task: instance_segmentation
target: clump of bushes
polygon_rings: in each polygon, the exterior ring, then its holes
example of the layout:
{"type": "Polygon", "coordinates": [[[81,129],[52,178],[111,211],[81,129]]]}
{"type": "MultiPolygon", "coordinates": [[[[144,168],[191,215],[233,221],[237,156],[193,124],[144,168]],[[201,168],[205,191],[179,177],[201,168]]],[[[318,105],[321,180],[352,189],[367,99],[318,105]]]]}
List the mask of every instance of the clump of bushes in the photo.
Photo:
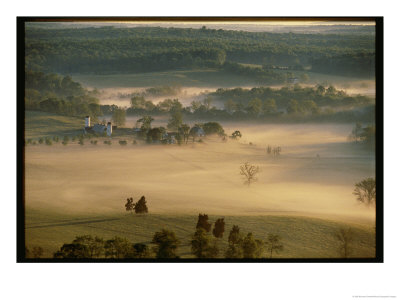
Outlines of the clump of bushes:
{"type": "Polygon", "coordinates": [[[120,140],[119,143],[121,146],[126,146],[127,145],[127,141],[125,140],[120,140]]]}
{"type": "Polygon", "coordinates": [[[90,143],[94,145],[97,145],[97,140],[91,140],[90,143]]]}
{"type": "Polygon", "coordinates": [[[125,205],[126,211],[132,211],[134,210],[136,214],[147,213],[148,213],[148,209],[147,204],[145,198],[145,196],[143,196],[135,203],[133,203],[133,198],[127,198],[127,202],[125,205]]]}
{"type": "Polygon", "coordinates": [[[65,147],[67,145],[69,141],[69,137],[68,136],[64,136],[62,143],[65,147]]]}
{"type": "Polygon", "coordinates": [[[109,141],[105,140],[107,141],[102,142],[107,145],[111,145],[112,144],[111,141],[109,141]]]}
{"type": "Polygon", "coordinates": [[[52,142],[50,138],[46,137],[45,142],[46,145],[51,146],[52,144],[52,142]]]}

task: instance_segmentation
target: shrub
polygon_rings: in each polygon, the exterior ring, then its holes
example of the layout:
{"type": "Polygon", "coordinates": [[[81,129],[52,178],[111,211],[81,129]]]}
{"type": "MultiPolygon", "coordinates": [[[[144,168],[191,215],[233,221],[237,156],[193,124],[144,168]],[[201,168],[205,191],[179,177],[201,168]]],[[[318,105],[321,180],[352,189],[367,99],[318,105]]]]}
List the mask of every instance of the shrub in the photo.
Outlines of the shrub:
{"type": "Polygon", "coordinates": [[[46,137],[45,142],[46,145],[51,146],[52,144],[52,142],[50,138],[46,137]]]}
{"type": "Polygon", "coordinates": [[[39,138],[38,142],[39,144],[43,144],[44,141],[43,138],[39,138]]]}
{"type": "Polygon", "coordinates": [[[119,143],[121,146],[126,146],[127,145],[127,141],[125,140],[120,140],[119,143]]]}

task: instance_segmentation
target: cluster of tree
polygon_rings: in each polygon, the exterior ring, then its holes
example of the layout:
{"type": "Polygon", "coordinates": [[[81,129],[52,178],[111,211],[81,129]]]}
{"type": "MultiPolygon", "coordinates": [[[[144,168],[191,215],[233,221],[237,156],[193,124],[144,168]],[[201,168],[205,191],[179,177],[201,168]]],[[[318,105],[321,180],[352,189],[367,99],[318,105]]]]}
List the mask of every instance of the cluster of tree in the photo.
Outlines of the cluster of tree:
{"type": "Polygon", "coordinates": [[[269,145],[268,144],[266,151],[268,155],[279,156],[282,150],[280,146],[272,147],[269,145]]]}
{"type": "Polygon", "coordinates": [[[145,198],[145,196],[143,196],[135,203],[133,202],[133,198],[127,198],[127,203],[126,201],[125,208],[127,212],[131,211],[131,212],[135,211],[136,214],[139,214],[148,213],[148,209],[147,204],[145,198]]]}
{"type": "Polygon", "coordinates": [[[25,75],[25,106],[27,110],[37,110],[55,113],[62,115],[82,117],[86,115],[90,115],[94,121],[102,114],[98,99],[96,97],[99,95],[97,90],[90,91],[84,88],[78,83],[72,80],[70,76],[64,76],[64,77],[54,74],[47,74],[30,70],[26,70],[25,75]]]}
{"type": "Polygon", "coordinates": [[[362,95],[351,96],[347,95],[343,90],[338,90],[333,86],[326,87],[322,85],[318,85],[314,87],[302,87],[297,84],[293,86],[286,86],[279,89],[272,89],[268,87],[257,87],[250,89],[239,88],[227,89],[220,88],[209,95],[215,99],[224,101],[226,110],[230,112],[251,112],[259,114],[264,113],[275,113],[277,109],[285,109],[290,113],[318,113],[318,108],[323,107],[343,107],[364,106],[374,104],[374,99],[362,95]]]}
{"type": "Polygon", "coordinates": [[[353,194],[357,197],[357,201],[361,203],[363,203],[368,206],[372,206],[376,205],[376,179],[371,177],[368,177],[359,182],[355,184],[355,190],[354,188],[353,194]]]}
{"type": "Polygon", "coordinates": [[[348,138],[349,138],[349,140],[354,142],[363,144],[372,149],[375,145],[376,129],[374,125],[368,125],[364,127],[363,126],[361,122],[357,122],[353,128],[351,133],[348,138]]]}
{"type": "MultiPolygon", "coordinates": [[[[115,27],[50,29],[27,26],[26,31],[26,64],[31,68],[61,73],[84,72],[139,72],[208,66],[217,67],[222,65],[225,61],[289,66],[290,65],[309,65],[313,63],[319,66],[319,58],[329,57],[340,62],[343,56],[348,55],[355,58],[355,64],[363,66],[369,61],[375,50],[374,34],[309,34],[252,32],[208,29],[144,27],[138,28],[113,28],[115,27]]],[[[351,64],[348,68],[341,70],[345,73],[355,65],[351,64]]],[[[325,68],[320,71],[330,72],[325,68]]]]}
{"type": "Polygon", "coordinates": [[[138,136],[150,143],[158,142],[163,143],[168,143],[171,134],[173,135],[178,144],[188,143],[190,136],[194,142],[196,137],[199,137],[203,135],[213,135],[226,136],[223,127],[217,122],[196,123],[192,128],[187,124],[183,123],[182,114],[180,110],[172,110],[171,115],[166,128],[161,126],[153,128],[151,125],[154,120],[152,116],[148,115],[144,115],[137,121],[136,126],[139,129],[138,136]],[[173,132],[168,133],[167,129],[173,132]]]}
{"type": "Polygon", "coordinates": [[[249,78],[253,78],[257,83],[262,84],[276,84],[285,83],[287,78],[284,74],[275,72],[270,69],[262,68],[256,68],[243,65],[238,63],[232,62],[225,62],[221,68],[224,71],[230,74],[235,74],[248,77],[249,78]]]}
{"type": "Polygon", "coordinates": [[[310,64],[312,65],[312,71],[314,72],[349,76],[360,77],[375,78],[375,53],[370,51],[366,52],[362,52],[352,53],[337,55],[325,55],[310,60],[310,64]]]}

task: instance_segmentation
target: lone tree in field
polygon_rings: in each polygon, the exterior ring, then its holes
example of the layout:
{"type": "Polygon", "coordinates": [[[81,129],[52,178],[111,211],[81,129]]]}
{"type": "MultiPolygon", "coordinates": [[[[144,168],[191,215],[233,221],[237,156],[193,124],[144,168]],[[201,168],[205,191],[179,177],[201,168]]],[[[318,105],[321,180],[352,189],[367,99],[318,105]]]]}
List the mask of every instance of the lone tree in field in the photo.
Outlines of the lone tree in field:
{"type": "Polygon", "coordinates": [[[209,232],[211,229],[211,225],[212,224],[208,223],[208,215],[204,214],[199,214],[198,219],[197,226],[196,224],[196,229],[201,228],[202,228],[207,232],[209,232]]]}
{"type": "Polygon", "coordinates": [[[244,164],[240,166],[240,175],[244,176],[245,178],[244,184],[250,186],[250,184],[257,181],[257,177],[256,176],[260,171],[260,170],[259,166],[251,165],[249,162],[245,162],[244,164]]]}
{"type": "Polygon", "coordinates": [[[154,253],[156,254],[156,258],[180,258],[176,255],[176,251],[179,244],[179,241],[173,231],[171,231],[163,229],[161,232],[156,232],[154,235],[151,243],[156,244],[153,248],[154,253]]]}
{"type": "Polygon", "coordinates": [[[218,220],[214,223],[214,227],[212,232],[215,237],[218,238],[222,238],[224,233],[225,225],[224,218],[219,218],[221,219],[216,219],[218,220]]]}
{"type": "Polygon", "coordinates": [[[148,213],[148,210],[145,198],[143,195],[139,200],[134,206],[135,213],[148,213]]]}
{"type": "Polygon", "coordinates": [[[353,194],[357,196],[357,200],[361,202],[361,203],[365,203],[368,206],[375,204],[376,204],[376,180],[373,178],[367,178],[355,184],[355,190],[354,188],[353,194]]]}
{"type": "Polygon", "coordinates": [[[236,139],[238,139],[242,137],[242,135],[240,131],[237,130],[233,132],[231,136],[231,138],[236,139]]]}
{"type": "Polygon", "coordinates": [[[351,254],[352,253],[351,244],[352,243],[354,239],[354,234],[350,227],[346,229],[345,228],[341,228],[333,234],[334,237],[336,241],[338,241],[339,245],[337,249],[338,252],[341,258],[348,258],[351,254]]]}
{"type": "Polygon", "coordinates": [[[283,246],[281,243],[281,238],[279,235],[269,234],[268,235],[266,243],[267,249],[270,255],[270,258],[272,258],[273,252],[278,253],[282,251],[283,251],[283,246]]]}
{"type": "Polygon", "coordinates": [[[218,249],[216,243],[213,243],[211,236],[207,234],[207,233],[204,229],[200,227],[196,231],[192,237],[191,244],[191,250],[194,255],[198,258],[215,258],[218,254],[218,249]]]}
{"type": "Polygon", "coordinates": [[[131,211],[132,213],[135,206],[135,204],[133,202],[133,198],[131,197],[132,198],[127,198],[127,203],[125,205],[126,211],[131,211]]]}

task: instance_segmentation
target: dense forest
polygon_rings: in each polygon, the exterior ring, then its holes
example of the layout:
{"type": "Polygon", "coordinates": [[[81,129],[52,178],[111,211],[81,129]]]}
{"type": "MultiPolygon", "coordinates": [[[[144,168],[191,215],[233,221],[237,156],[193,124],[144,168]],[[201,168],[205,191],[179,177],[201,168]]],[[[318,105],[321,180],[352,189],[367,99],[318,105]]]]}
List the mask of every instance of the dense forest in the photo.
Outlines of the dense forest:
{"type": "MultiPolygon", "coordinates": [[[[306,67],[317,72],[350,76],[367,77],[374,77],[375,49],[375,36],[370,34],[312,34],[251,32],[227,30],[182,28],[143,27],[133,28],[118,28],[110,26],[103,27],[48,29],[26,26],[26,64],[28,68],[38,71],[53,72],[64,74],[79,73],[132,73],[205,67],[220,68],[227,71],[237,73],[243,72],[235,63],[249,63],[263,65],[294,66],[306,67]]],[[[264,68],[264,74],[254,74],[267,82],[283,82],[283,77],[270,70],[266,73],[264,68]]]]}

